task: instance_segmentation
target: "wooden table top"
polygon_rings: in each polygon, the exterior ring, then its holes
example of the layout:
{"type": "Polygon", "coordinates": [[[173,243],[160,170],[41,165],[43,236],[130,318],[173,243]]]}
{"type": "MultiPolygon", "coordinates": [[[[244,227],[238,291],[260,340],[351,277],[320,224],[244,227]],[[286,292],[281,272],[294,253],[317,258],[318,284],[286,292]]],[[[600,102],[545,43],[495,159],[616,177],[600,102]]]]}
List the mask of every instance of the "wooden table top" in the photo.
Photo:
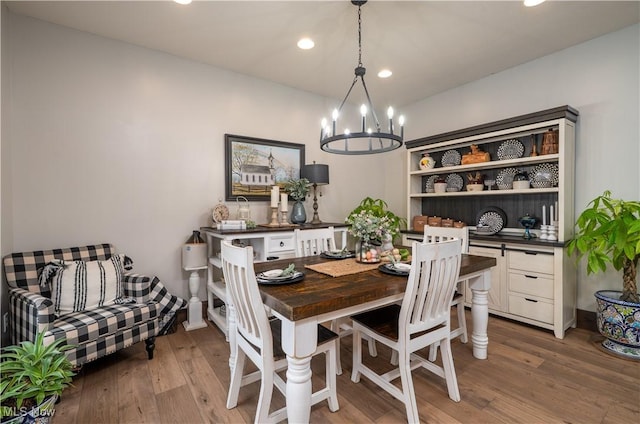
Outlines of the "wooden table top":
{"type": "MultiPolygon", "coordinates": [[[[377,269],[339,277],[334,277],[305,268],[305,265],[330,261],[319,256],[312,256],[257,263],[254,265],[256,273],[271,269],[284,268],[294,262],[296,269],[305,271],[305,278],[302,282],[286,285],[259,285],[265,305],[269,307],[291,320],[296,321],[368,302],[403,293],[406,288],[407,277],[401,276],[393,276],[382,272],[377,269]]],[[[497,262],[495,258],[474,255],[462,254],[460,277],[495,266],[497,262]]]]}

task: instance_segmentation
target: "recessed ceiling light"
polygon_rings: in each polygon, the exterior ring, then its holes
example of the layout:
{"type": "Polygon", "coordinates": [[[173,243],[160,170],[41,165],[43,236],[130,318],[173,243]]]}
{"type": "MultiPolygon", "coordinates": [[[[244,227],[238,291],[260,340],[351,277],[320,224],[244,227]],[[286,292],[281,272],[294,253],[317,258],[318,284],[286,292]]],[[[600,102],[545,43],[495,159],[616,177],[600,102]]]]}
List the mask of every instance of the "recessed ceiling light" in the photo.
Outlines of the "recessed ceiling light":
{"type": "Polygon", "coordinates": [[[301,49],[305,50],[312,49],[315,45],[315,43],[309,38],[303,38],[298,41],[297,46],[301,49]]]}
{"type": "Polygon", "coordinates": [[[531,7],[536,6],[544,2],[546,0],[524,0],[524,5],[527,7],[531,7]]]}
{"type": "Polygon", "coordinates": [[[384,69],[380,71],[379,70],[378,77],[381,78],[387,78],[391,76],[392,75],[392,71],[388,69],[384,69]]]}
{"type": "Polygon", "coordinates": [[[186,5],[191,4],[192,0],[175,0],[173,1],[179,4],[186,5]]]}

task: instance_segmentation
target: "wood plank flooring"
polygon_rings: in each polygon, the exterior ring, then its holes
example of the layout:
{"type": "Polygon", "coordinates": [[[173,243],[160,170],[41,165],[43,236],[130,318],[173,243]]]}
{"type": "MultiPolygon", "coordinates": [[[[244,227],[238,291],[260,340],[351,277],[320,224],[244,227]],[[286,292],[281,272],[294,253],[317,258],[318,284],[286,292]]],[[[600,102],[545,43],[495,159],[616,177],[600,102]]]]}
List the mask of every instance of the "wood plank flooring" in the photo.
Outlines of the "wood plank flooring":
{"type": "MultiPolygon", "coordinates": [[[[640,422],[640,363],[612,356],[603,352],[597,342],[602,339],[598,334],[582,329],[570,329],[563,340],[556,339],[551,332],[490,316],[489,325],[489,359],[482,361],[472,358],[471,343],[453,342],[454,359],[462,401],[457,404],[448,398],[444,381],[423,370],[413,371],[421,421],[431,423],[625,423],[640,422]]],[[[86,365],[56,406],[53,424],[78,423],[236,423],[253,422],[259,382],[241,389],[238,407],[232,410],[225,408],[229,377],[228,346],[219,330],[209,322],[209,327],[188,332],[180,325],[175,333],[157,338],[154,360],[148,361],[141,343],[86,365]]],[[[338,379],[339,411],[331,414],[325,402],[312,408],[311,421],[317,423],[406,423],[404,406],[363,377],[357,385],[350,381],[351,357],[351,337],[346,337],[341,344],[342,363],[345,371],[338,379]]],[[[378,344],[379,357],[364,360],[378,371],[389,369],[390,351],[378,344]]],[[[324,359],[321,355],[313,359],[313,385],[324,384],[324,359]]],[[[273,409],[284,404],[284,398],[274,389],[273,409]]],[[[470,314],[467,310],[468,323],[472,324],[470,314]]]]}

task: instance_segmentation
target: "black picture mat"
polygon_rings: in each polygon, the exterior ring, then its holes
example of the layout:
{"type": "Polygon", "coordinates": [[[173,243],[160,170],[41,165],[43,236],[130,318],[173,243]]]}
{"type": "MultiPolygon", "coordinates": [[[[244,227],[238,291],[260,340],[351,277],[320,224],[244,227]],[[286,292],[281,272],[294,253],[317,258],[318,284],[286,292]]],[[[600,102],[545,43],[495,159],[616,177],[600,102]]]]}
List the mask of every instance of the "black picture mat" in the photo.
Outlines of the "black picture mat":
{"type": "Polygon", "coordinates": [[[476,226],[478,212],[489,207],[498,207],[503,210],[507,216],[506,228],[522,228],[518,222],[519,218],[527,214],[539,218],[534,228],[539,228],[542,221],[542,206],[546,205],[546,213],[550,213],[549,205],[554,205],[558,198],[557,193],[534,193],[529,194],[508,194],[495,196],[490,195],[467,196],[440,198],[423,198],[422,203],[422,215],[431,216],[437,216],[462,221],[471,226],[476,226]]]}

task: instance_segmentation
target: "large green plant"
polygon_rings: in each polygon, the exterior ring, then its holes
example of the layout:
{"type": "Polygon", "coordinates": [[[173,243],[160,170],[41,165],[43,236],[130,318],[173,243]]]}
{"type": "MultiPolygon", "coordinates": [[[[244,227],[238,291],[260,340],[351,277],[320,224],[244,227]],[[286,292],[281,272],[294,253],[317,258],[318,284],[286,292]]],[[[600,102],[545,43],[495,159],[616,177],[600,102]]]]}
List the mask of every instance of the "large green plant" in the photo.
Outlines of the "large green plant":
{"type": "Polygon", "coordinates": [[[345,222],[351,225],[354,225],[364,213],[376,218],[385,218],[385,222],[387,222],[388,231],[387,232],[393,239],[399,234],[402,227],[406,225],[406,220],[396,215],[387,209],[388,207],[387,203],[381,199],[374,199],[370,197],[366,197],[355,209],[350,212],[345,222]]]}
{"type": "Polygon", "coordinates": [[[582,212],[576,221],[577,231],[575,238],[568,243],[568,254],[572,255],[576,251],[579,259],[586,255],[588,274],[600,272],[604,272],[610,263],[617,271],[623,270],[623,287],[621,300],[638,303],[639,299],[637,287],[637,267],[640,256],[640,201],[626,201],[619,199],[611,199],[611,191],[605,191],[602,195],[597,197],[589,203],[589,207],[582,212]]]}
{"type": "Polygon", "coordinates": [[[74,374],[72,365],[63,352],[73,347],[66,345],[62,346],[63,340],[58,340],[48,345],[44,346],[44,333],[40,332],[34,342],[24,341],[19,345],[5,347],[0,354],[2,383],[0,385],[0,418],[11,415],[22,407],[32,407],[40,404],[51,395],[60,395],[65,388],[70,385],[74,374]]]}

